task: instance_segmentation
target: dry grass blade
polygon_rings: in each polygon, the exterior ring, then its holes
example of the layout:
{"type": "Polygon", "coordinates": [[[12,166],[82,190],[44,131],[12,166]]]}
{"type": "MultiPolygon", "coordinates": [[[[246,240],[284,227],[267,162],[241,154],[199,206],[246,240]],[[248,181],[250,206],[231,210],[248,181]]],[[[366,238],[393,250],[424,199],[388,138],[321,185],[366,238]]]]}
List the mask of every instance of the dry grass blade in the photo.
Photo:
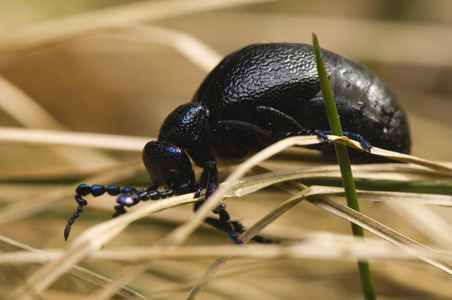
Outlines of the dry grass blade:
{"type": "MultiPolygon", "coordinates": [[[[338,216],[355,223],[375,234],[397,245],[410,251],[410,249],[415,249],[424,252],[435,252],[434,250],[430,249],[419,243],[406,237],[387,227],[341,204],[322,196],[308,197],[307,200],[321,208],[333,213],[338,216]]],[[[443,270],[452,275],[452,261],[445,257],[438,256],[438,258],[432,259],[426,256],[418,256],[423,260],[443,270]]]]}
{"type": "MultiPolygon", "coordinates": [[[[120,218],[116,218],[95,226],[86,231],[75,239],[58,258],[51,263],[44,266],[32,275],[24,286],[18,288],[11,296],[12,298],[25,299],[31,295],[38,294],[46,288],[63,274],[72,268],[72,266],[99,250],[132,222],[149,214],[157,211],[186,203],[194,202],[193,194],[188,194],[182,196],[171,198],[166,201],[157,202],[152,205],[144,207],[140,210],[128,213],[120,218]]],[[[160,250],[156,248],[157,253],[160,250]]]]}
{"type": "MultiPolygon", "coordinates": [[[[358,258],[369,258],[377,260],[417,261],[417,257],[422,256],[433,258],[440,258],[440,254],[429,251],[422,251],[412,249],[409,252],[401,248],[376,239],[369,239],[365,241],[352,238],[348,236],[322,232],[313,232],[304,236],[300,242],[284,245],[269,245],[257,244],[238,247],[234,245],[188,246],[183,246],[176,248],[168,248],[160,253],[153,252],[153,247],[125,247],[109,249],[94,253],[86,261],[138,262],[156,259],[168,259],[172,260],[206,258],[215,258],[219,256],[239,258],[261,258],[268,259],[285,258],[338,259],[353,260],[358,258]]],[[[30,263],[48,263],[54,261],[62,254],[60,250],[42,250],[31,249],[18,252],[4,253],[0,256],[0,264],[17,263],[23,264],[30,263]]],[[[3,241],[5,237],[0,237],[3,241]]]]}
{"type": "MultiPolygon", "coordinates": [[[[114,197],[88,197],[88,207],[76,223],[69,243],[63,243],[62,231],[75,206],[73,188],[82,177],[86,183],[144,186],[149,183],[143,165],[130,166],[138,159],[144,144],[158,134],[158,128],[172,109],[188,101],[206,74],[223,55],[249,44],[265,42],[307,42],[313,30],[322,35],[326,48],[367,65],[390,85],[409,117],[414,155],[434,160],[450,160],[450,132],[451,90],[444,83],[450,76],[452,40],[444,39],[451,34],[450,1],[439,0],[434,3],[348,0],[338,3],[256,0],[148,0],[125,3],[78,1],[69,2],[24,0],[0,3],[2,39],[0,43],[1,68],[0,89],[1,125],[0,252],[0,298],[28,299],[184,299],[192,287],[208,286],[196,297],[200,300],[247,299],[358,299],[360,287],[355,281],[354,257],[373,258],[377,293],[380,298],[451,299],[449,268],[452,225],[450,218],[452,163],[429,161],[372,148],[372,152],[408,163],[360,165],[351,166],[360,190],[363,215],[354,215],[343,208],[343,190],[324,186],[338,186],[339,172],[335,162],[315,151],[294,147],[270,161],[248,164],[246,177],[236,173],[224,185],[217,201],[226,199],[230,216],[250,229],[241,238],[246,240],[270,223],[260,235],[286,243],[281,245],[233,245],[226,235],[206,226],[198,227],[204,216],[214,217],[207,208],[190,223],[167,236],[168,232],[193,217],[191,205],[176,207],[154,214],[158,206],[166,210],[173,199],[166,199],[160,203],[141,203],[116,220],[103,222],[111,216],[114,197]],[[399,246],[368,234],[365,244],[330,232],[349,233],[349,222],[344,219],[360,222],[399,246]],[[310,186],[304,198],[299,195],[282,204],[289,197],[275,186],[295,195],[301,187],[290,180],[297,180],[310,186]],[[118,133],[122,135],[86,134],[81,131],[118,133]],[[249,177],[263,167],[273,170],[249,177]],[[219,256],[223,257],[212,267],[208,266],[219,256]],[[419,246],[403,236],[424,243],[419,246]],[[420,262],[419,256],[433,264],[420,262]],[[283,211],[285,216],[273,222],[283,211]],[[11,127],[24,126],[34,130],[11,127]]],[[[221,179],[230,174],[235,166],[219,161],[221,179]]],[[[315,137],[301,137],[294,145],[310,145],[321,142],[315,137]]],[[[174,199],[173,206],[195,201],[188,195],[174,199]]],[[[351,147],[358,146],[354,142],[343,140],[351,147]]]]}
{"type": "MultiPolygon", "coordinates": [[[[451,274],[452,274],[452,261],[442,255],[407,237],[402,235],[378,222],[366,216],[328,198],[327,196],[344,196],[344,192],[342,188],[325,187],[319,187],[311,186],[292,197],[284,203],[254,224],[251,228],[241,235],[241,239],[246,242],[273,221],[304,198],[313,204],[351,222],[357,224],[379,236],[399,246],[415,256],[451,274]]],[[[443,204],[445,203],[452,204],[452,197],[448,196],[438,195],[387,192],[365,191],[358,191],[358,195],[360,199],[375,200],[390,199],[394,198],[408,201],[414,198],[425,204],[423,197],[431,197],[443,204]]],[[[187,299],[195,299],[197,295],[201,290],[220,268],[232,255],[229,255],[218,259],[210,266],[193,287],[187,299]]],[[[299,184],[292,182],[290,188],[297,187],[300,189],[306,188],[299,184]]],[[[327,249],[338,249],[333,247],[327,249]]],[[[432,203],[427,200],[427,203],[432,203]]]]}
{"type": "Polygon", "coordinates": [[[430,207],[415,205],[417,206],[394,203],[389,207],[401,217],[405,219],[413,225],[417,229],[425,234],[431,240],[438,245],[445,248],[445,249],[450,248],[451,244],[450,238],[452,235],[452,227],[447,216],[440,215],[430,207]]]}
{"type": "MultiPolygon", "coordinates": [[[[402,247],[410,249],[414,248],[423,252],[432,252],[434,251],[422,245],[359,213],[328,198],[320,195],[331,193],[331,190],[322,188],[318,190],[310,188],[294,199],[305,197],[312,203],[349,221],[359,225],[384,238],[402,247]]],[[[238,167],[236,171],[231,174],[226,181],[212,198],[212,203],[208,203],[201,208],[198,214],[206,213],[201,210],[211,204],[209,209],[213,209],[218,200],[229,192],[232,187],[232,182],[238,181],[243,174],[263,161],[268,158],[290,146],[299,145],[305,146],[306,140],[312,138],[317,139],[317,137],[297,137],[286,139],[274,144],[258,153],[238,167]]],[[[377,149],[374,153],[382,156],[399,160],[406,160],[430,167],[450,175],[451,169],[447,167],[407,155],[402,155],[389,151],[377,149]]],[[[224,257],[214,262],[204,274],[191,291],[187,299],[194,299],[208,281],[228,258],[224,257]]],[[[420,258],[451,274],[452,274],[452,262],[443,257],[435,259],[431,259],[425,256],[420,256],[420,258]]],[[[273,212],[262,219],[269,219],[269,221],[261,220],[262,224],[252,228],[254,232],[248,233],[251,237],[258,233],[268,223],[280,216],[278,212],[273,212]]],[[[358,143],[342,137],[337,137],[329,136],[334,141],[338,141],[343,142],[360,150],[361,146],[358,143]]],[[[279,182],[274,179],[266,183],[273,184],[279,182]]],[[[264,188],[267,184],[262,182],[258,188],[264,188]]],[[[337,192],[343,195],[343,189],[336,189],[337,192]]],[[[449,203],[451,201],[450,197],[444,197],[449,203]]],[[[422,194],[416,198],[422,199],[422,194]]],[[[294,198],[287,201],[292,203],[294,198]]],[[[305,187],[299,185],[300,190],[305,187]]],[[[247,232],[244,236],[248,237],[247,232]]]]}
{"type": "MultiPolygon", "coordinates": [[[[372,147],[371,152],[372,154],[391,159],[407,163],[411,163],[427,167],[444,174],[450,176],[452,175],[452,167],[441,164],[410,155],[404,154],[383,149],[375,147],[372,147]]],[[[341,143],[359,150],[363,150],[359,142],[353,141],[345,137],[340,137],[330,136],[332,141],[341,143]]]]}
{"type": "MultiPolygon", "coordinates": [[[[394,202],[407,202],[421,204],[433,205],[452,206],[452,196],[446,195],[423,194],[421,193],[394,192],[374,191],[368,191],[358,190],[358,194],[361,200],[383,201],[394,202]]],[[[320,195],[335,196],[344,196],[344,192],[341,188],[318,186],[320,187],[312,186],[308,196],[320,195]]]]}
{"type": "Polygon", "coordinates": [[[10,142],[30,144],[60,145],[85,147],[101,149],[132,151],[142,151],[143,145],[154,138],[137,137],[116,135],[108,134],[86,133],[77,132],[47,130],[43,129],[32,129],[8,128],[2,127],[0,130],[0,140],[10,142]]]}
{"type": "Polygon", "coordinates": [[[206,72],[208,72],[215,67],[222,58],[220,54],[204,43],[192,35],[183,32],[160,27],[148,25],[137,25],[131,24],[124,29],[128,36],[132,36],[139,39],[150,43],[167,45],[173,48],[198,67],[206,72]]]}
{"type": "MultiPolygon", "coordinates": [[[[242,179],[237,182],[237,188],[226,195],[230,197],[239,197],[280,182],[294,180],[318,178],[323,179],[340,179],[340,173],[336,164],[331,166],[307,167],[275,171],[247,177],[242,179]]],[[[423,181],[436,180],[448,177],[426,168],[419,166],[408,164],[373,164],[369,165],[361,165],[351,166],[357,180],[389,180],[403,182],[423,181]]],[[[422,199],[414,194],[417,200],[425,204],[449,205],[449,198],[445,197],[437,197],[436,195],[426,194],[426,199],[422,199]]],[[[404,192],[400,197],[404,199],[403,195],[410,195],[404,192]]]]}
{"type": "Polygon", "coordinates": [[[66,129],[66,127],[59,122],[31,98],[4,77],[0,76],[0,89],[1,93],[0,102],[0,108],[20,123],[26,127],[35,128],[44,128],[60,130],[66,129]]]}
{"type": "MultiPolygon", "coordinates": [[[[27,285],[16,291],[15,296],[33,295],[43,290],[50,284],[70,269],[72,265],[77,263],[95,253],[105,244],[132,222],[151,213],[174,206],[195,201],[191,194],[162,201],[145,207],[140,210],[127,214],[123,217],[106,222],[91,228],[77,238],[58,259],[43,267],[30,278],[27,285]]],[[[281,179],[274,175],[264,180],[257,175],[255,182],[244,180],[240,183],[239,179],[249,170],[266,159],[288,147],[295,145],[303,145],[320,142],[317,137],[306,136],[287,139],[277,143],[257,154],[239,166],[221,186],[217,193],[213,196],[211,200],[201,207],[194,218],[168,235],[153,247],[153,251],[150,255],[158,256],[164,249],[170,249],[186,240],[191,232],[201,224],[205,217],[218,203],[227,194],[235,194],[234,189],[245,183],[249,185],[248,191],[241,190],[240,195],[245,194],[272,184],[275,184],[296,178],[285,170],[281,179]]],[[[441,258],[429,249],[397,233],[367,217],[357,213],[325,197],[325,194],[341,195],[343,190],[331,188],[317,188],[313,187],[305,191],[308,200],[320,207],[350,221],[354,222],[396,244],[408,249],[416,249],[415,253],[432,253],[421,258],[446,271],[451,273],[451,265],[447,259],[441,258]]],[[[145,270],[149,265],[141,261],[122,275],[122,279],[129,281],[145,270]]],[[[95,295],[105,297],[116,291],[118,284],[122,284],[124,280],[118,280],[113,284],[107,284],[102,292],[95,295]]],[[[387,194],[367,192],[363,192],[363,196],[370,198],[380,198],[384,196],[395,196],[399,194],[387,194]]],[[[282,213],[273,211],[260,222],[268,224],[282,213]]],[[[435,163],[426,162],[421,164],[431,166],[442,173],[450,169],[444,167],[436,167],[435,163]]],[[[435,203],[450,204],[450,197],[443,200],[434,199],[435,203]]],[[[259,225],[251,228],[254,236],[264,225],[259,225]]],[[[422,199],[424,196],[410,195],[408,197],[422,199]]],[[[301,200],[303,197],[297,196],[290,200],[295,204],[294,199],[301,200]]],[[[214,275],[213,269],[208,270],[210,276],[214,275]]],[[[410,158],[413,162],[417,159],[410,158]]]]}
{"type": "MultiPolygon", "coordinates": [[[[194,218],[190,221],[181,226],[168,235],[157,244],[159,247],[171,245],[172,246],[178,245],[185,241],[188,237],[203,221],[208,213],[216,207],[223,196],[227,192],[234,186],[234,182],[244,175],[251,168],[264,160],[288,147],[302,143],[306,143],[306,140],[311,141],[314,139],[319,142],[318,137],[297,137],[284,140],[271,146],[257,154],[252,158],[248,160],[239,167],[218,190],[211,199],[200,208],[194,218]]],[[[72,256],[71,252],[68,252],[67,260],[62,260],[54,267],[43,268],[42,273],[38,272],[30,280],[30,285],[35,286],[38,291],[43,289],[55,279],[63,271],[70,265],[66,264],[63,268],[63,261],[75,262],[89,254],[77,248],[76,255],[72,256]],[[43,274],[49,274],[52,280],[42,281],[43,274]]],[[[141,263],[122,275],[118,281],[122,283],[126,280],[132,280],[138,274],[146,269],[147,264],[141,263]]],[[[105,287],[104,292],[100,292],[95,296],[98,298],[104,298],[113,293],[115,289],[112,285],[109,287],[105,287]]],[[[106,241],[122,230],[126,225],[122,227],[117,227],[113,230],[108,232],[106,241]]],[[[101,245],[100,239],[97,239],[94,249],[101,245]]],[[[139,212],[144,212],[148,210],[143,210],[139,212]]],[[[96,232],[96,236],[101,232],[96,232]]],[[[90,248],[89,252],[93,251],[90,248]]],[[[126,222],[123,224],[129,224],[126,222]]]]}
{"type": "MultiPolygon", "coordinates": [[[[354,239],[349,236],[338,235],[330,233],[318,232],[308,233],[300,242],[292,244],[284,245],[262,245],[256,244],[243,247],[237,247],[233,245],[225,246],[188,246],[169,249],[163,254],[159,254],[158,258],[167,259],[198,258],[215,258],[219,256],[224,256],[240,258],[299,258],[322,259],[340,259],[353,260],[366,257],[377,260],[400,260],[417,261],[417,257],[423,255],[426,257],[439,258],[439,254],[431,251],[407,251],[393,245],[380,240],[370,239],[365,241],[354,239]]],[[[123,261],[129,262],[134,261],[148,260],[158,257],[147,247],[142,248],[124,248],[113,250],[107,250],[98,253],[89,258],[92,260],[123,261]]],[[[46,256],[50,258],[54,252],[50,251],[46,256]]]]}
{"type": "MultiPolygon", "coordinates": [[[[49,130],[33,129],[24,129],[0,127],[0,140],[25,143],[35,143],[53,145],[69,145],[89,147],[115,150],[136,151],[141,151],[144,144],[153,138],[123,136],[107,134],[81,133],[75,132],[65,132],[49,130]]],[[[452,176],[452,167],[445,164],[432,162],[421,158],[373,147],[371,151],[372,154],[408,163],[424,166],[448,176],[452,176]]],[[[301,136],[290,138],[280,142],[282,146],[278,146],[280,150],[274,153],[282,152],[281,151],[292,146],[306,146],[318,144],[324,141],[315,136],[301,136]],[[290,140],[296,138],[296,143],[290,140]]],[[[342,143],[359,150],[363,150],[359,142],[351,140],[346,137],[330,136],[328,137],[334,142],[342,143]]],[[[402,170],[407,166],[401,166],[402,170]]]]}
{"type": "MultiPolygon", "coordinates": [[[[283,140],[272,145],[261,151],[240,165],[228,178],[220,187],[213,197],[198,210],[195,217],[191,220],[178,228],[165,238],[170,244],[177,244],[184,240],[197,226],[199,226],[210,211],[216,207],[222,198],[232,190],[236,182],[250,169],[277,153],[288,147],[296,145],[301,145],[303,146],[315,140],[319,142],[318,138],[314,136],[309,136],[305,137],[294,137],[283,140]]],[[[400,160],[404,159],[408,159],[412,161],[418,161],[422,164],[441,172],[452,173],[452,169],[441,165],[412,157],[407,155],[400,157],[395,153],[388,151],[383,151],[387,157],[391,156],[400,158],[400,160]]],[[[333,142],[339,139],[343,141],[350,143],[355,147],[360,148],[359,143],[338,137],[332,137],[333,142]]]]}
{"type": "Polygon", "coordinates": [[[220,0],[213,1],[191,0],[187,6],[187,1],[181,0],[173,0],[171,1],[147,1],[105,9],[93,12],[89,12],[71,17],[67,17],[60,20],[54,20],[17,29],[4,38],[0,44],[0,53],[7,54],[16,53],[37,47],[91,33],[95,31],[116,29],[124,26],[124,24],[136,22],[153,22],[174,17],[203,12],[218,9],[271,1],[278,1],[276,0],[238,0],[230,1],[220,0]]]}
{"type": "MultiPolygon", "coordinates": [[[[46,251],[40,250],[34,248],[3,236],[0,236],[0,243],[3,244],[2,250],[3,249],[7,248],[11,250],[14,248],[17,252],[3,253],[0,254],[0,259],[3,263],[12,264],[16,263],[21,264],[27,263],[27,259],[31,263],[45,263],[50,261],[62,253],[50,253],[46,251]],[[23,256],[15,263],[11,258],[15,256],[23,256]]],[[[82,280],[91,282],[92,283],[101,286],[112,282],[112,280],[84,268],[75,265],[69,273],[82,280]]],[[[137,299],[146,299],[143,296],[127,287],[121,286],[118,290],[118,294],[124,297],[133,297],[137,299]]]]}
{"type": "MultiPolygon", "coordinates": [[[[448,206],[452,206],[452,196],[422,193],[357,190],[358,194],[360,200],[367,200],[379,202],[387,202],[392,204],[401,203],[407,204],[400,209],[395,211],[408,220],[412,221],[413,226],[424,232],[432,239],[446,247],[448,239],[452,234],[452,228],[445,218],[435,213],[424,205],[448,206]],[[440,227],[442,230],[435,230],[440,227]],[[413,204],[419,204],[414,207],[413,204]]],[[[336,165],[335,167],[308,168],[270,172],[245,178],[241,182],[234,192],[234,196],[244,195],[265,187],[271,185],[290,180],[310,178],[310,176],[323,178],[324,177],[341,179],[336,165]]],[[[429,171],[423,167],[418,167],[411,165],[389,164],[375,164],[371,165],[354,166],[355,178],[362,179],[370,179],[401,180],[409,182],[413,180],[434,180],[438,178],[442,178],[441,174],[429,171]],[[374,173],[379,174],[375,179],[374,173]],[[384,170],[383,174],[380,174],[384,170]]],[[[339,196],[344,197],[344,192],[342,188],[319,186],[310,186],[310,195],[339,196]]]]}
{"type": "Polygon", "coordinates": [[[266,148],[253,156],[237,167],[234,171],[219,188],[212,197],[197,210],[196,215],[192,219],[176,229],[165,238],[165,243],[174,244],[178,244],[186,239],[191,232],[202,223],[205,218],[220,202],[225,196],[232,191],[237,181],[244,176],[247,171],[251,170],[255,166],[287,148],[296,145],[306,145],[306,143],[319,143],[319,138],[315,136],[304,136],[302,137],[294,137],[285,139],[274,144],[266,148]]]}
{"type": "MultiPolygon", "coordinates": [[[[239,237],[245,243],[249,241],[256,235],[264,228],[302,200],[304,196],[309,192],[309,188],[306,188],[289,199],[268,214],[263,218],[257,222],[250,228],[239,237]]],[[[231,257],[230,253],[215,260],[215,262],[210,265],[193,287],[187,297],[187,300],[195,299],[202,289],[207,283],[215,274],[223,264],[227,262],[231,257]]],[[[298,184],[292,183],[302,190],[305,187],[298,184]]]]}

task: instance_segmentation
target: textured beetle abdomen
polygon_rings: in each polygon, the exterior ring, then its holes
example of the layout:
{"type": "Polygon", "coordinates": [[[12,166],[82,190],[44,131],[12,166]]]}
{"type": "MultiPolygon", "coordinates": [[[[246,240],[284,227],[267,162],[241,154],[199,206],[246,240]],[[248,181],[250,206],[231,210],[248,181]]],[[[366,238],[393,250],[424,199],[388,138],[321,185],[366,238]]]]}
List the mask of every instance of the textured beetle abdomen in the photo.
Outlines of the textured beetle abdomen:
{"type": "Polygon", "coordinates": [[[226,57],[206,78],[194,96],[193,101],[203,103],[208,107],[216,107],[212,112],[214,118],[219,119],[233,115],[237,118],[237,113],[241,111],[249,114],[250,110],[260,105],[267,105],[281,109],[291,109],[301,106],[303,102],[311,98],[320,91],[317,74],[314,54],[310,45],[300,44],[261,44],[248,46],[226,57]]]}

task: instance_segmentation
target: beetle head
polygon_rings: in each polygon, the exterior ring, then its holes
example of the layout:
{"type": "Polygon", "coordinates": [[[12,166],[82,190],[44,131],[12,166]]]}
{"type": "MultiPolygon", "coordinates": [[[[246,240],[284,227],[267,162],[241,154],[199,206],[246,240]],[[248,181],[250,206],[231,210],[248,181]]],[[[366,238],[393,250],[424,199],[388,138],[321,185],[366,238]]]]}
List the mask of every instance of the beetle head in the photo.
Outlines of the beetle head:
{"type": "Polygon", "coordinates": [[[192,102],[180,106],[173,111],[165,120],[160,129],[158,140],[168,142],[186,151],[196,164],[204,168],[208,162],[216,160],[211,149],[213,133],[208,122],[209,118],[208,110],[200,102],[192,102]]]}
{"type": "Polygon", "coordinates": [[[177,194],[182,194],[192,192],[196,190],[196,185],[194,173],[191,162],[187,154],[180,148],[166,141],[151,141],[146,144],[143,150],[142,155],[143,162],[151,179],[156,186],[168,186],[177,194]]]}

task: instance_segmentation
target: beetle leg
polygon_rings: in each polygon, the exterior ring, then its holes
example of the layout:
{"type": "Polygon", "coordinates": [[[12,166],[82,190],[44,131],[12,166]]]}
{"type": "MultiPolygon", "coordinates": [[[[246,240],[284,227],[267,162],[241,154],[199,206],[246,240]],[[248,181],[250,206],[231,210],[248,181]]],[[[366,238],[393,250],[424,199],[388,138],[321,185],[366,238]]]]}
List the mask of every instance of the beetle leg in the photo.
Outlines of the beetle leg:
{"type": "MultiPolygon", "coordinates": [[[[226,224],[220,220],[215,218],[209,217],[204,220],[205,224],[206,223],[217,229],[228,232],[229,226],[227,225],[232,225],[234,232],[238,234],[245,232],[245,228],[240,222],[236,221],[230,221],[226,224]]],[[[258,243],[276,244],[280,242],[269,239],[259,235],[257,235],[252,238],[252,240],[258,243]]],[[[233,238],[234,242],[235,241],[237,240],[233,238]]]]}
{"type": "Polygon", "coordinates": [[[348,132],[343,132],[344,136],[346,136],[359,142],[363,148],[363,151],[366,152],[370,153],[370,150],[372,146],[368,141],[364,139],[362,135],[348,132]]]}
{"type": "MultiPolygon", "coordinates": [[[[197,190],[195,194],[195,198],[199,197],[201,191],[203,187],[206,188],[205,200],[201,200],[194,203],[194,211],[197,211],[202,204],[209,199],[218,187],[219,185],[218,173],[215,162],[208,162],[205,167],[201,177],[201,187],[197,190]]],[[[217,225],[215,227],[228,233],[232,240],[238,244],[242,244],[242,241],[238,238],[239,234],[235,230],[234,226],[230,221],[230,217],[228,212],[226,210],[226,205],[222,201],[217,208],[213,211],[215,214],[219,214],[219,219],[216,223],[217,225]]],[[[209,222],[207,219],[204,221],[212,225],[212,221],[209,222]]]]}
{"type": "Polygon", "coordinates": [[[331,144],[332,144],[331,139],[326,135],[331,134],[331,131],[326,131],[314,130],[315,135],[320,138],[324,140],[326,143],[331,144]]]}
{"type": "MultiPolygon", "coordinates": [[[[218,122],[234,129],[240,130],[247,133],[252,135],[259,139],[267,142],[270,144],[278,141],[285,138],[293,136],[304,135],[309,135],[314,134],[326,142],[331,144],[331,141],[327,135],[332,135],[331,131],[313,130],[303,130],[295,132],[273,132],[262,128],[254,124],[248,122],[236,120],[222,120],[218,122]]],[[[359,134],[352,133],[348,132],[343,132],[343,135],[359,142],[364,149],[363,152],[370,152],[372,145],[359,134]]]]}
{"type": "Polygon", "coordinates": [[[218,172],[215,161],[210,161],[205,164],[203,172],[201,176],[201,188],[205,188],[206,190],[206,194],[205,198],[207,201],[218,188],[219,186],[219,177],[218,172]]]}
{"type": "MultiPolygon", "coordinates": [[[[208,200],[216,190],[218,188],[219,184],[218,172],[215,161],[210,161],[205,164],[203,172],[201,178],[201,186],[206,187],[206,193],[205,200],[196,202],[194,207],[195,211],[203,204],[203,202],[208,200]]],[[[242,241],[238,237],[239,234],[234,231],[234,227],[231,223],[229,214],[226,210],[225,204],[222,201],[219,206],[212,212],[219,214],[219,220],[222,224],[223,230],[227,232],[233,241],[234,240],[237,244],[242,244],[242,241]]],[[[198,193],[194,194],[197,195],[198,193]]]]}
{"type": "Polygon", "coordinates": [[[266,146],[270,145],[290,136],[303,135],[310,134],[310,131],[286,132],[276,132],[264,129],[255,124],[243,121],[235,120],[223,120],[218,123],[223,124],[233,129],[239,130],[252,136],[256,138],[262,143],[266,146]]]}
{"type": "MultiPolygon", "coordinates": [[[[345,131],[344,133],[343,131],[343,135],[349,138],[359,142],[363,148],[363,151],[366,152],[370,153],[370,148],[371,150],[372,146],[368,141],[364,139],[362,135],[345,131]]],[[[328,140],[330,139],[326,136],[332,134],[332,132],[330,131],[316,131],[316,133],[318,136],[323,138],[325,136],[328,140]]]]}
{"type": "MultiPolygon", "coordinates": [[[[213,211],[215,214],[219,214],[219,219],[209,217],[204,220],[206,223],[220,230],[227,232],[233,241],[238,244],[242,244],[243,243],[238,237],[241,232],[236,231],[234,224],[238,222],[231,222],[229,214],[226,210],[225,204],[222,201],[219,206],[213,211]]],[[[197,211],[205,201],[200,200],[194,204],[194,211],[197,211]]],[[[244,227],[240,224],[240,228],[244,227]]]]}
{"type": "Polygon", "coordinates": [[[220,120],[219,123],[252,135],[261,141],[263,141],[269,145],[290,136],[311,134],[311,132],[298,123],[294,118],[275,108],[261,105],[256,108],[257,111],[265,117],[265,121],[272,130],[268,130],[252,123],[238,120],[220,120]]]}
{"type": "Polygon", "coordinates": [[[222,202],[221,202],[217,209],[214,212],[219,214],[219,221],[223,224],[224,230],[228,233],[232,240],[238,244],[243,244],[243,243],[239,238],[239,234],[236,232],[234,227],[230,220],[230,216],[228,212],[226,210],[226,205],[222,202]]]}
{"type": "Polygon", "coordinates": [[[235,120],[222,120],[218,122],[227,126],[233,129],[239,130],[243,132],[253,136],[265,144],[270,145],[283,139],[291,136],[302,135],[310,134],[310,131],[286,132],[287,131],[281,132],[275,132],[268,130],[262,128],[255,124],[243,121],[235,120]]]}
{"type": "Polygon", "coordinates": [[[285,113],[275,108],[262,105],[260,105],[255,108],[259,113],[263,114],[267,120],[267,123],[272,125],[270,127],[276,132],[306,132],[307,130],[301,125],[292,117],[285,113]]]}
{"type": "MultiPolygon", "coordinates": [[[[274,108],[266,106],[261,105],[256,108],[258,112],[263,112],[268,119],[271,123],[273,128],[275,128],[277,132],[279,125],[283,126],[281,131],[292,132],[298,132],[294,135],[303,135],[315,133],[319,138],[323,139],[326,143],[331,143],[330,139],[326,136],[332,132],[330,131],[326,131],[316,130],[312,131],[304,128],[292,117],[274,108]]],[[[343,135],[348,137],[359,142],[364,149],[365,152],[370,152],[371,144],[367,141],[359,134],[352,133],[348,132],[343,132],[343,135]]]]}
{"type": "Polygon", "coordinates": [[[270,143],[276,142],[274,139],[272,131],[267,130],[260,127],[252,123],[246,122],[247,121],[233,120],[221,120],[217,122],[230,128],[239,130],[246,133],[250,134],[259,139],[267,141],[270,143]]]}

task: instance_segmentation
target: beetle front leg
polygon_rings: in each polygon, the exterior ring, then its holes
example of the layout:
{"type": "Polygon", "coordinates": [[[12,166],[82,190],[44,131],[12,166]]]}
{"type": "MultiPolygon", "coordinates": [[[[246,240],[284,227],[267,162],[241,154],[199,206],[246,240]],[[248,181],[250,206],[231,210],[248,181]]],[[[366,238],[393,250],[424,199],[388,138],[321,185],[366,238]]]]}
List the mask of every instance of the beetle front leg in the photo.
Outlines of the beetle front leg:
{"type": "MultiPolygon", "coordinates": [[[[207,201],[219,187],[219,177],[218,172],[215,161],[210,161],[205,164],[204,170],[201,177],[201,185],[206,187],[206,192],[205,201],[207,201]]],[[[230,222],[230,218],[229,214],[226,210],[226,206],[222,200],[219,205],[213,212],[219,215],[219,218],[229,236],[238,244],[242,244],[242,240],[238,239],[238,234],[234,231],[234,227],[230,222]]]]}
{"type": "MultiPolygon", "coordinates": [[[[245,228],[240,222],[236,221],[229,221],[225,227],[225,223],[218,219],[210,217],[209,217],[204,220],[204,222],[212,226],[217,229],[227,232],[230,230],[230,226],[232,225],[233,226],[233,230],[237,235],[242,234],[246,230],[245,228]]],[[[252,238],[252,241],[263,244],[280,244],[280,242],[258,235],[257,235],[252,238]]],[[[236,239],[233,238],[234,242],[236,239]]],[[[240,244],[242,243],[237,243],[240,244]]]]}
{"type": "Polygon", "coordinates": [[[216,163],[215,161],[209,161],[205,164],[203,172],[201,176],[201,187],[206,189],[206,194],[205,199],[208,200],[218,188],[219,186],[219,177],[217,168],[216,163]]]}
{"type": "Polygon", "coordinates": [[[206,191],[205,199],[204,201],[209,199],[218,188],[219,186],[219,177],[218,172],[215,161],[210,161],[206,163],[205,163],[203,172],[202,173],[200,183],[197,189],[196,189],[194,198],[199,198],[202,191],[204,188],[206,191]]]}
{"type": "MultiPolygon", "coordinates": [[[[220,230],[224,231],[229,234],[229,235],[234,242],[238,244],[244,244],[239,238],[239,234],[243,232],[244,226],[237,222],[231,222],[229,214],[226,210],[226,205],[222,201],[217,208],[213,212],[219,215],[219,219],[216,219],[209,217],[204,220],[204,222],[220,230]],[[239,228],[243,230],[243,231],[236,231],[235,223],[237,223],[239,228]]],[[[200,200],[194,204],[194,211],[197,211],[206,200],[200,200]]]]}
{"type": "MultiPolygon", "coordinates": [[[[218,172],[215,161],[210,161],[205,164],[203,172],[201,176],[201,183],[200,187],[195,194],[195,198],[199,197],[202,189],[205,188],[206,190],[205,200],[200,200],[194,204],[194,208],[195,212],[206,200],[207,202],[218,188],[219,184],[219,179],[218,172]]],[[[226,210],[226,205],[221,201],[219,205],[213,212],[219,215],[219,219],[220,225],[216,228],[226,231],[233,240],[238,244],[242,244],[242,241],[238,237],[239,234],[235,231],[234,225],[230,222],[230,218],[229,214],[226,210]]],[[[206,222],[210,224],[207,220],[206,218],[206,222]]]]}
{"type": "Polygon", "coordinates": [[[219,214],[220,220],[224,225],[224,230],[228,233],[232,240],[238,244],[243,244],[243,242],[239,239],[239,235],[235,230],[235,228],[231,221],[229,213],[226,210],[226,206],[224,202],[220,202],[220,204],[214,212],[219,214]]]}

